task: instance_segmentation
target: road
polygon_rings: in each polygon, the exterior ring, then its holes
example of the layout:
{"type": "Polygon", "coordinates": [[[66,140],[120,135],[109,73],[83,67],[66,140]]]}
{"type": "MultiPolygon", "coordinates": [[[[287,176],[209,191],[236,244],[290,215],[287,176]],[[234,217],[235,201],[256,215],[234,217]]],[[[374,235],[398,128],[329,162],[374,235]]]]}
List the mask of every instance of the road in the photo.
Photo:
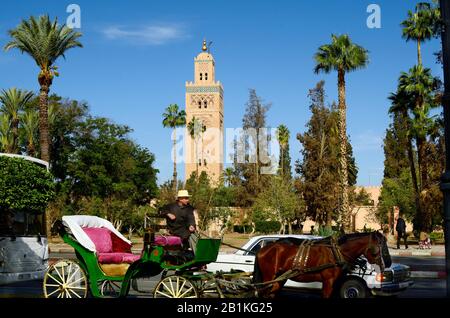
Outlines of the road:
{"type": "MultiPolygon", "coordinates": [[[[446,283],[444,279],[414,278],[414,285],[397,297],[401,298],[441,298],[446,297],[446,283]]],[[[42,281],[30,281],[4,286],[0,286],[0,298],[38,298],[43,297],[42,290],[42,281]]],[[[393,261],[409,265],[413,271],[445,271],[445,260],[441,257],[415,257],[392,257],[393,261]]],[[[137,280],[137,291],[130,289],[130,298],[150,298],[153,290],[160,277],[154,277],[150,279],[141,279],[137,280]]],[[[320,293],[316,291],[309,291],[291,290],[287,289],[282,291],[278,297],[289,299],[312,298],[320,298],[320,293]]],[[[74,254],[59,253],[57,254],[51,254],[51,259],[70,258],[75,258],[74,254]]]]}

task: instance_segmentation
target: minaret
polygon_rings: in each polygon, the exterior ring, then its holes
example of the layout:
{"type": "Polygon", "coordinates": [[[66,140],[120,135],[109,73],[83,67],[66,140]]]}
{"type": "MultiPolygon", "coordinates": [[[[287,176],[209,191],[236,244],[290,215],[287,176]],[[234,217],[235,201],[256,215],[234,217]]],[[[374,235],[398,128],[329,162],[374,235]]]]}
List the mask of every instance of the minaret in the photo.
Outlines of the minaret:
{"type": "Polygon", "coordinates": [[[188,130],[186,131],[185,164],[185,175],[186,181],[198,168],[199,176],[203,170],[207,173],[214,183],[218,182],[223,170],[223,89],[222,85],[219,81],[215,81],[215,62],[213,57],[210,53],[206,44],[206,40],[203,40],[202,51],[194,59],[194,82],[186,82],[186,121],[187,125],[191,122],[194,117],[207,129],[200,129],[197,138],[192,138],[188,130]]]}

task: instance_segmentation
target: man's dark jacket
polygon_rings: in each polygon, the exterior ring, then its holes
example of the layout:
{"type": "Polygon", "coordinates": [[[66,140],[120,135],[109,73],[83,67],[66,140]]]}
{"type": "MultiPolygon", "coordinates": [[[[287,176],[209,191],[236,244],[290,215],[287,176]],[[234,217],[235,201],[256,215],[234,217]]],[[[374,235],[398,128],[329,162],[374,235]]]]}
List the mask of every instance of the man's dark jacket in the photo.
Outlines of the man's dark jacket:
{"type": "Polygon", "coordinates": [[[163,206],[160,210],[160,214],[166,216],[167,222],[167,226],[170,234],[181,237],[183,240],[187,240],[191,233],[189,230],[189,226],[191,225],[195,227],[195,218],[193,213],[194,209],[191,205],[181,206],[176,202],[174,203],[163,206]],[[167,215],[168,213],[174,214],[176,218],[175,220],[171,220],[167,215]]]}
{"type": "Polygon", "coordinates": [[[403,234],[406,230],[406,224],[404,220],[402,219],[404,218],[398,218],[396,226],[396,231],[398,232],[402,232],[403,234]]]}

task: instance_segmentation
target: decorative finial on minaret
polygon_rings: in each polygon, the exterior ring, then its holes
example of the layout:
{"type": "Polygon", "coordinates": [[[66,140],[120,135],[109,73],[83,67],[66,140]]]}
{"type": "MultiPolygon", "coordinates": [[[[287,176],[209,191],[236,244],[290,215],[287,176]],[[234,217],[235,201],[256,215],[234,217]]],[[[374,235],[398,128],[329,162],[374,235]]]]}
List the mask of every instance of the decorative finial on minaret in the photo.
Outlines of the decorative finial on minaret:
{"type": "Polygon", "coordinates": [[[202,51],[205,51],[203,52],[207,51],[208,47],[207,49],[206,40],[205,38],[203,41],[202,51]]]}

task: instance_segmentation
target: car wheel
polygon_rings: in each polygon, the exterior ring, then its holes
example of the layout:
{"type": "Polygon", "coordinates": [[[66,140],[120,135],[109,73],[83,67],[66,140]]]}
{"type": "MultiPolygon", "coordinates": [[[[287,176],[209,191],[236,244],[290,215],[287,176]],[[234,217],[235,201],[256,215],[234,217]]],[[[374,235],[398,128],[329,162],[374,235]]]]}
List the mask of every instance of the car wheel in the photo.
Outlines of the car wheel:
{"type": "Polygon", "coordinates": [[[366,298],[370,295],[368,288],[367,288],[365,283],[358,279],[351,278],[343,282],[341,286],[340,285],[339,294],[340,298],[366,298]]]}

